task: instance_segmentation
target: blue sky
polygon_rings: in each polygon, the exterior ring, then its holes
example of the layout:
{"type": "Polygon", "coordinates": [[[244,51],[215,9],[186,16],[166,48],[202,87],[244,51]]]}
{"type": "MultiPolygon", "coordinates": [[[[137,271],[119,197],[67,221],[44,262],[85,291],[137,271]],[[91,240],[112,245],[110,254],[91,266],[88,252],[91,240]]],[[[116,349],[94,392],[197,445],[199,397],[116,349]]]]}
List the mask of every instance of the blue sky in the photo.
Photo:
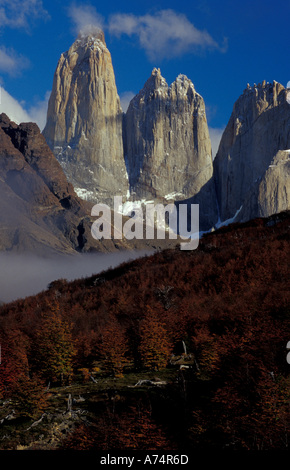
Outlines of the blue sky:
{"type": "Polygon", "coordinates": [[[290,79],[289,45],[290,0],[246,0],[242,1],[224,0],[175,0],[138,2],[130,0],[118,1],[93,1],[89,2],[52,0],[0,0],[0,73],[1,95],[0,112],[4,111],[18,121],[28,117],[36,121],[42,127],[45,117],[48,97],[52,86],[53,75],[61,53],[67,50],[76,38],[78,29],[88,22],[101,25],[104,30],[106,42],[112,56],[118,91],[123,102],[142,88],[154,67],[158,67],[169,85],[181,73],[187,75],[193,82],[197,91],[204,97],[208,121],[214,141],[228,122],[234,103],[248,83],[252,85],[259,82],[276,80],[285,86],[290,79]]]}

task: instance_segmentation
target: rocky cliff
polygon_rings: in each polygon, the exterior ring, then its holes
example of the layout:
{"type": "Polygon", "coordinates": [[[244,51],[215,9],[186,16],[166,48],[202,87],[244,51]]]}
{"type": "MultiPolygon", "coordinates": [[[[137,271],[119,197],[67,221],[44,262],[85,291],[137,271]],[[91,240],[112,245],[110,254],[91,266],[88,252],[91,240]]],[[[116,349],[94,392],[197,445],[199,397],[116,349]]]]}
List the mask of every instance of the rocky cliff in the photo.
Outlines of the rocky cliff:
{"type": "Polygon", "coordinates": [[[143,88],[131,101],[125,115],[121,110],[110,53],[106,46],[104,36],[100,29],[88,35],[81,33],[68,52],[61,55],[54,77],[53,88],[48,107],[47,122],[43,134],[76,191],[79,195],[93,202],[111,203],[114,196],[121,195],[124,200],[174,202],[178,205],[183,202],[200,204],[200,230],[208,230],[224,220],[244,221],[261,216],[266,216],[289,209],[289,152],[290,146],[289,127],[289,102],[285,88],[277,82],[249,86],[235,104],[228,124],[223,134],[217,155],[213,162],[204,101],[186,75],[180,75],[169,87],[159,69],[155,68],[143,88]]]}
{"type": "Polygon", "coordinates": [[[143,88],[131,102],[125,115],[122,112],[116,88],[113,68],[110,54],[105,44],[104,34],[97,30],[94,34],[84,35],[80,33],[79,37],[67,52],[61,55],[54,77],[52,93],[49,102],[46,125],[43,134],[76,191],[79,195],[93,202],[111,203],[113,196],[122,195],[124,199],[176,201],[189,200],[194,203],[199,203],[201,210],[201,228],[206,229],[214,225],[217,218],[211,147],[203,99],[196,91],[192,82],[182,74],[169,87],[158,69],[154,69],[151,76],[143,88]]]}
{"type": "Polygon", "coordinates": [[[221,221],[233,218],[237,221],[244,221],[259,217],[264,217],[290,209],[290,105],[287,100],[287,90],[278,82],[268,83],[264,82],[260,84],[247,87],[234,105],[230,119],[222,137],[218,152],[214,162],[214,170],[221,221]]]}
{"type": "Polygon", "coordinates": [[[80,33],[78,37],[69,50],[61,55],[55,72],[52,91],[48,106],[47,123],[43,133],[50,147],[53,151],[64,170],[68,179],[73,185],[77,193],[96,202],[110,202],[113,195],[126,195],[128,190],[128,181],[123,152],[122,129],[122,112],[116,87],[113,67],[110,53],[106,46],[103,33],[97,29],[88,35],[80,33]]]}
{"type": "Polygon", "coordinates": [[[187,199],[200,204],[201,220],[203,228],[213,226],[216,220],[216,199],[213,178],[213,171],[211,145],[206,117],[204,100],[196,91],[192,82],[184,75],[180,75],[169,87],[159,70],[155,68],[141,91],[134,97],[129,106],[125,118],[125,155],[127,162],[131,192],[137,199],[164,198],[169,201],[181,201],[187,199]],[[205,212],[207,221],[204,219],[205,212]]]}

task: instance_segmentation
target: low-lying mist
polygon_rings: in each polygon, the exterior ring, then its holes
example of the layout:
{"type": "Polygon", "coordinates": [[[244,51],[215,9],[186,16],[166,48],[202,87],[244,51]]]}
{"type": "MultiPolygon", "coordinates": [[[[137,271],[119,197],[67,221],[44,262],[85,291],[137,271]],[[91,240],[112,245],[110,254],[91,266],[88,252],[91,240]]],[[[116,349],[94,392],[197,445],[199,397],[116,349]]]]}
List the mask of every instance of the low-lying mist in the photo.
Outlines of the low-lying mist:
{"type": "Polygon", "coordinates": [[[151,251],[121,251],[123,252],[105,254],[101,253],[91,254],[79,254],[75,256],[61,256],[53,258],[43,258],[28,254],[0,253],[0,301],[7,303],[14,300],[36,294],[47,289],[48,284],[53,281],[59,279],[65,279],[69,281],[99,273],[112,267],[113,268],[125,262],[154,253],[151,251]]]}

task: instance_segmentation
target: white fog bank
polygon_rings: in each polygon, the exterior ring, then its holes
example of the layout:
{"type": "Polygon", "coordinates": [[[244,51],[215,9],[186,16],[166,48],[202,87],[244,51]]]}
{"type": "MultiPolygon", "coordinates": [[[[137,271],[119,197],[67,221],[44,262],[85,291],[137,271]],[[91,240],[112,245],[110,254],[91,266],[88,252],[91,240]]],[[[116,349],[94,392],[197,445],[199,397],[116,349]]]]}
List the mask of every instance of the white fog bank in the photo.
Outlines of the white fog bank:
{"type": "Polygon", "coordinates": [[[61,257],[46,259],[31,255],[19,255],[5,252],[0,254],[0,301],[7,303],[14,300],[36,294],[47,289],[48,284],[53,281],[59,279],[65,279],[69,281],[87,277],[91,275],[99,273],[112,267],[113,268],[125,262],[141,257],[152,254],[154,251],[143,251],[127,252],[123,252],[104,254],[100,253],[61,257]]]}

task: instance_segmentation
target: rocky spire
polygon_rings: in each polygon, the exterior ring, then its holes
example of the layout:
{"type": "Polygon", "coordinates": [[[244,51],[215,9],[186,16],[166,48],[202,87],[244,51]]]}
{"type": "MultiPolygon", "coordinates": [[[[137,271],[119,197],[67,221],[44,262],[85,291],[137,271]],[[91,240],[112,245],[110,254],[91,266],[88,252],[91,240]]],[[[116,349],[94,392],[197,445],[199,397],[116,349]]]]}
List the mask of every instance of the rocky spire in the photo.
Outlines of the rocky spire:
{"type": "Polygon", "coordinates": [[[113,67],[110,53],[106,46],[104,35],[99,29],[87,32],[81,32],[68,51],[62,54],[59,61],[55,72],[52,91],[48,106],[47,123],[43,133],[50,147],[61,164],[69,180],[74,186],[77,193],[97,202],[110,202],[113,195],[126,194],[128,189],[128,182],[123,152],[122,129],[122,112],[116,87],[113,67]]]}
{"type": "Polygon", "coordinates": [[[264,82],[253,86],[248,85],[234,105],[230,119],[222,137],[218,152],[214,162],[215,177],[221,220],[231,219],[236,215],[236,221],[244,221],[261,216],[268,216],[290,208],[290,110],[290,106],[287,102],[287,91],[279,82],[268,83],[264,82]]]}
{"type": "Polygon", "coordinates": [[[154,68],[151,75],[140,92],[133,99],[128,108],[125,119],[125,153],[130,171],[130,187],[136,198],[158,198],[177,201],[197,197],[195,202],[201,204],[201,224],[205,210],[207,214],[207,221],[202,225],[208,228],[216,222],[216,203],[215,190],[212,177],[213,173],[211,150],[211,145],[206,117],[204,100],[195,90],[193,83],[184,75],[179,75],[172,84],[168,86],[159,69],[154,68]]]}

